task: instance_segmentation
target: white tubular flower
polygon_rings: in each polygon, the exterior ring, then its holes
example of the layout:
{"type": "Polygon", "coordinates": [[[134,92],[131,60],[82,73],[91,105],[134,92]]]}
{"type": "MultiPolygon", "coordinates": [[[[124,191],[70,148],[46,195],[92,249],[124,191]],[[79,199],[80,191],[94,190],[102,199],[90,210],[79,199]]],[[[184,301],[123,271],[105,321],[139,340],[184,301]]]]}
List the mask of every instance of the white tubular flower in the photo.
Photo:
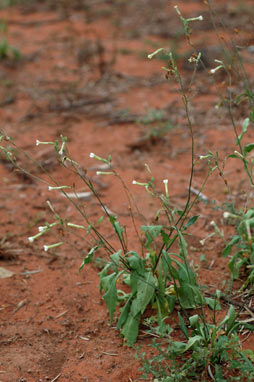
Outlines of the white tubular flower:
{"type": "Polygon", "coordinates": [[[48,189],[49,191],[54,190],[60,190],[68,188],[72,188],[69,186],[49,186],[48,189]]]}
{"type": "Polygon", "coordinates": [[[66,144],[67,143],[63,142],[61,147],[58,153],[59,153],[60,156],[62,156],[64,152],[66,144]]]}
{"type": "Polygon", "coordinates": [[[136,182],[138,181],[134,180],[133,179],[132,184],[142,186],[147,187],[150,186],[146,183],[136,182]]]}
{"type": "Polygon", "coordinates": [[[108,160],[101,157],[93,153],[90,153],[89,156],[90,158],[94,158],[104,163],[105,163],[109,164],[111,161],[109,158],[108,160]]]}
{"type": "Polygon", "coordinates": [[[210,154],[206,155],[199,155],[199,159],[202,160],[209,159],[207,158],[212,158],[212,155],[210,154]]]}
{"type": "Polygon", "coordinates": [[[149,58],[147,59],[152,59],[153,57],[159,53],[164,50],[164,48],[160,48],[158,49],[152,53],[147,56],[149,58]]]}
{"type": "Polygon", "coordinates": [[[82,225],[75,224],[70,222],[69,223],[68,221],[67,226],[75,228],[85,229],[86,228],[82,225]]]}
{"type": "Polygon", "coordinates": [[[113,174],[115,173],[111,172],[97,171],[96,170],[96,175],[115,175],[113,174]]]}
{"type": "Polygon", "coordinates": [[[54,244],[48,245],[44,245],[43,247],[45,252],[46,252],[50,249],[60,246],[65,243],[62,242],[59,242],[54,244]]]}
{"type": "Polygon", "coordinates": [[[42,232],[46,230],[50,230],[53,226],[60,224],[60,222],[58,221],[55,222],[50,224],[46,223],[48,225],[43,226],[39,226],[38,229],[39,232],[42,232]]]}
{"type": "Polygon", "coordinates": [[[177,5],[174,6],[174,7],[178,15],[181,16],[180,10],[179,9],[177,5]]]}
{"type": "Polygon", "coordinates": [[[223,215],[224,218],[227,219],[230,217],[230,213],[228,212],[224,212],[223,215]]]}
{"type": "Polygon", "coordinates": [[[53,145],[56,143],[52,142],[44,142],[37,140],[36,141],[36,146],[43,145],[53,145]]]}
{"type": "Polygon", "coordinates": [[[210,70],[210,73],[213,74],[218,70],[221,68],[224,68],[222,67],[224,66],[220,65],[215,68],[210,70]]]}
{"type": "Polygon", "coordinates": [[[28,241],[31,243],[39,237],[43,235],[44,233],[48,231],[48,229],[43,229],[45,230],[41,230],[40,232],[33,236],[29,237],[28,236],[28,241]]]}
{"type": "Polygon", "coordinates": [[[237,219],[241,218],[237,215],[233,214],[229,212],[224,212],[223,215],[224,219],[232,218],[237,219]]]}
{"type": "Polygon", "coordinates": [[[245,159],[243,155],[236,150],[234,152],[235,156],[236,154],[239,158],[244,159],[245,159]]]}
{"type": "Polygon", "coordinates": [[[166,197],[169,197],[168,190],[168,179],[164,179],[163,182],[165,186],[165,191],[166,197]]]}
{"type": "Polygon", "coordinates": [[[201,15],[199,16],[187,19],[186,20],[187,22],[196,21],[203,21],[203,16],[201,15]]]}

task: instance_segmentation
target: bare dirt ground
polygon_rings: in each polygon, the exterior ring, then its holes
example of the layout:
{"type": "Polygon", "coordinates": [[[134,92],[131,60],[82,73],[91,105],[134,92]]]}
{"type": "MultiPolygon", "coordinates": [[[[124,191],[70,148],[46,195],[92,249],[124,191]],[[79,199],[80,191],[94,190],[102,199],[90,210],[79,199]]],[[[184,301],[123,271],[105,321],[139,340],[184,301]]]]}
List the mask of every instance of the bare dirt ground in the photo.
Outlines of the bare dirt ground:
{"type": "MultiPolygon", "coordinates": [[[[131,248],[133,231],[127,201],[119,183],[110,177],[97,176],[94,161],[88,157],[91,151],[105,158],[111,153],[115,166],[134,195],[139,208],[147,221],[153,222],[156,212],[156,204],[143,189],[132,185],[132,180],[147,181],[148,177],[143,164],[148,163],[156,180],[157,187],[163,189],[162,179],[168,178],[172,203],[181,209],[187,197],[191,157],[191,142],[183,105],[175,82],[166,80],[161,67],[166,65],[164,61],[147,59],[147,54],[162,46],[175,52],[184,81],[189,81],[192,74],[191,66],[186,57],[192,53],[183,33],[183,27],[173,8],[174,3],[162,0],[138,1],[63,1],[33,1],[1,9],[0,18],[9,25],[5,36],[11,46],[15,46],[21,53],[20,61],[9,58],[0,61],[0,104],[1,128],[63,185],[75,185],[77,191],[87,191],[81,182],[61,169],[51,146],[35,146],[35,141],[55,141],[62,134],[68,137],[68,145],[72,158],[80,163],[97,184],[99,192],[108,208],[116,213],[127,230],[131,248]],[[156,114],[160,113],[156,122],[149,122],[156,114]]],[[[43,252],[44,238],[29,244],[28,237],[36,233],[37,225],[53,219],[46,202],[50,200],[58,214],[77,223],[83,223],[74,209],[58,192],[49,192],[46,184],[14,170],[3,158],[0,164],[1,187],[0,200],[1,227],[0,266],[12,272],[12,277],[0,279],[0,382],[24,381],[129,382],[139,381],[139,364],[134,358],[135,349],[123,346],[123,341],[114,327],[110,327],[108,313],[98,287],[98,265],[90,264],[79,274],[78,269],[89,248],[89,242],[68,235],[61,238],[68,243],[52,252],[43,252]]],[[[215,171],[203,191],[209,203],[200,200],[192,213],[201,215],[189,240],[190,260],[197,269],[201,281],[209,290],[222,289],[229,278],[227,260],[220,258],[224,243],[216,236],[201,246],[200,240],[213,231],[210,223],[212,219],[230,235],[224,224],[220,206],[225,202],[243,203],[247,187],[246,176],[238,162],[233,160],[225,166],[225,175],[232,192],[229,196],[222,178],[215,171]],[[207,263],[199,261],[201,253],[206,255],[207,263]]],[[[191,116],[194,128],[196,156],[206,154],[208,150],[218,151],[221,159],[235,150],[235,138],[226,108],[216,109],[220,94],[229,84],[222,73],[215,76],[215,82],[205,70],[199,70],[195,79],[191,96],[191,116]]],[[[243,47],[244,65],[251,78],[254,61],[253,6],[251,1],[220,1],[212,1],[218,19],[222,20],[225,27],[218,26],[217,35],[226,42],[233,38],[235,43],[243,47]]],[[[219,58],[218,39],[211,22],[206,1],[185,1],[178,4],[184,17],[203,15],[205,21],[193,23],[192,41],[203,53],[208,68],[216,66],[212,59],[219,58]]],[[[201,163],[195,170],[193,187],[199,189],[207,173],[207,167],[201,163]]],[[[84,202],[90,217],[97,220],[101,213],[92,197],[84,202]]],[[[27,158],[18,158],[23,167],[33,174],[45,178],[44,174],[27,158]]],[[[248,110],[244,102],[233,111],[239,130],[248,110]]],[[[138,345],[145,345],[150,342],[141,329],[138,345]]],[[[233,79],[235,94],[241,93],[242,83],[233,79]]],[[[252,128],[246,135],[246,142],[253,141],[254,133],[252,128]]],[[[243,345],[253,349],[253,334],[243,345]]],[[[54,242],[54,238],[47,237],[48,243],[54,242]]]]}

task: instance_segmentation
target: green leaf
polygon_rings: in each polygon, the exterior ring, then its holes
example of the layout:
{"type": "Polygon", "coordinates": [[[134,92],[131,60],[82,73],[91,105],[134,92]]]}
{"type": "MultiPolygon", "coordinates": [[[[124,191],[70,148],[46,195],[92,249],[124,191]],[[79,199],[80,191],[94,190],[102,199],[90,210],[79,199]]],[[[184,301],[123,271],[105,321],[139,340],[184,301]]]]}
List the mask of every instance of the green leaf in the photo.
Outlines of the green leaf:
{"type": "Polygon", "coordinates": [[[200,328],[199,317],[197,314],[195,315],[194,315],[190,317],[189,318],[190,326],[194,329],[198,329],[200,328]]]}
{"type": "Polygon", "coordinates": [[[244,123],[243,121],[242,131],[240,135],[238,137],[236,141],[236,145],[240,143],[245,133],[247,132],[249,124],[250,124],[250,120],[249,118],[245,118],[244,123]]]}
{"type": "Polygon", "coordinates": [[[117,329],[119,330],[125,323],[129,315],[130,310],[131,302],[133,298],[133,293],[128,299],[125,304],[123,308],[120,316],[117,323],[117,329]]]}
{"type": "Polygon", "coordinates": [[[99,247],[100,249],[100,246],[98,245],[96,246],[95,246],[90,250],[88,254],[84,259],[80,266],[78,271],[80,272],[83,269],[84,265],[85,265],[91,262],[94,254],[99,247]]]}
{"type": "Polygon", "coordinates": [[[177,297],[174,295],[168,295],[167,294],[166,299],[168,303],[168,310],[170,314],[174,311],[176,300],[177,302],[177,297]]]}
{"type": "Polygon", "coordinates": [[[121,257],[121,253],[122,251],[120,250],[116,252],[110,256],[111,259],[115,266],[118,267],[119,265],[119,264],[121,257]]]}
{"type": "Polygon", "coordinates": [[[179,237],[180,241],[179,239],[180,253],[180,257],[183,253],[185,259],[187,259],[188,253],[187,247],[187,243],[184,238],[181,232],[179,230],[178,233],[179,237]]]}
{"type": "Polygon", "coordinates": [[[154,240],[161,232],[163,228],[163,226],[161,225],[152,225],[150,226],[141,226],[141,229],[145,232],[146,238],[145,248],[149,248],[150,245],[154,240]]]}
{"type": "Polygon", "coordinates": [[[184,352],[186,347],[186,344],[183,342],[177,341],[173,341],[172,344],[172,351],[178,354],[180,354],[184,352]]]}
{"type": "Polygon", "coordinates": [[[250,144],[246,144],[243,149],[244,156],[246,156],[246,154],[251,152],[254,148],[254,143],[248,143],[250,144]]]}
{"type": "Polygon", "coordinates": [[[108,287],[107,291],[103,297],[104,299],[109,312],[110,318],[110,325],[112,324],[114,312],[115,312],[117,300],[118,299],[117,295],[116,282],[118,278],[122,272],[116,273],[118,274],[112,273],[112,274],[108,276],[108,280],[107,281],[108,287]]]}
{"type": "Polygon", "coordinates": [[[133,317],[130,313],[122,329],[121,333],[125,338],[127,340],[127,344],[130,346],[131,346],[136,342],[138,334],[141,317],[141,314],[140,314],[135,317],[133,317]]]}
{"type": "Polygon", "coordinates": [[[190,218],[185,226],[186,228],[192,225],[196,222],[199,217],[199,215],[196,215],[190,218]]]}
{"type": "Polygon", "coordinates": [[[235,309],[232,304],[229,309],[227,325],[227,334],[231,331],[233,327],[236,322],[237,315],[236,314],[235,309]]]}
{"type": "Polygon", "coordinates": [[[124,230],[124,229],[120,224],[119,222],[115,222],[114,227],[115,230],[118,236],[122,239],[122,234],[124,230]]]}
{"type": "Polygon", "coordinates": [[[180,328],[182,331],[184,335],[187,340],[189,339],[189,336],[187,326],[186,326],[182,316],[181,316],[180,312],[178,312],[179,324],[180,328]]]}
{"type": "Polygon", "coordinates": [[[205,300],[208,306],[213,310],[221,310],[221,306],[218,300],[214,298],[211,298],[205,297],[205,300]]]}
{"type": "Polygon", "coordinates": [[[156,285],[156,281],[152,273],[151,272],[147,272],[144,278],[145,279],[138,279],[137,284],[137,301],[139,305],[139,309],[141,313],[142,314],[143,314],[147,306],[153,298],[156,285]]]}
{"type": "Polygon", "coordinates": [[[122,234],[124,230],[124,229],[117,220],[117,217],[111,215],[110,217],[109,215],[109,219],[116,233],[117,233],[118,237],[122,239],[122,234]]]}
{"type": "Polygon", "coordinates": [[[187,343],[185,348],[184,351],[185,352],[192,348],[196,343],[203,341],[203,337],[199,335],[196,335],[194,336],[190,338],[189,337],[188,343],[187,343]]]}
{"type": "Polygon", "coordinates": [[[126,258],[127,261],[131,269],[131,270],[135,271],[140,275],[144,275],[145,271],[144,264],[144,260],[140,258],[138,254],[136,252],[132,251],[131,251],[127,253],[127,255],[131,254],[131,256],[126,258]]]}
{"type": "Polygon", "coordinates": [[[226,256],[230,255],[231,251],[232,251],[232,247],[236,244],[241,240],[241,237],[237,235],[235,235],[232,239],[227,245],[224,249],[222,253],[222,257],[228,257],[226,256]]]}
{"type": "Polygon", "coordinates": [[[250,118],[252,122],[253,124],[254,122],[254,109],[252,109],[250,113],[250,118]]]}

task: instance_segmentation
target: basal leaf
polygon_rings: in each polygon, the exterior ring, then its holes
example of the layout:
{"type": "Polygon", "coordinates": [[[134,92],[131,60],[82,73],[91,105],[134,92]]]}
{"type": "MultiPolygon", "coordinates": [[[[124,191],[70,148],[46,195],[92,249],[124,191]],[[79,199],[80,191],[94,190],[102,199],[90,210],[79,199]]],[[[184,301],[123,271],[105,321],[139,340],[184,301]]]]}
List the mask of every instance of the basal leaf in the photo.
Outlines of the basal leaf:
{"type": "Polygon", "coordinates": [[[143,314],[147,306],[151,300],[153,298],[156,285],[156,281],[152,273],[148,271],[145,275],[144,279],[138,279],[137,284],[137,299],[139,306],[139,307],[141,314],[143,314]]]}
{"type": "Polygon", "coordinates": [[[131,303],[132,298],[133,300],[133,295],[131,295],[126,302],[123,308],[122,307],[122,311],[117,323],[117,329],[119,330],[125,323],[129,315],[131,303]]]}
{"type": "Polygon", "coordinates": [[[104,299],[109,312],[110,318],[110,324],[112,324],[114,312],[115,312],[117,302],[118,298],[117,296],[116,281],[122,272],[120,272],[117,274],[114,273],[108,276],[107,284],[108,284],[107,292],[105,293],[103,297],[104,299]]]}
{"type": "Polygon", "coordinates": [[[127,340],[127,344],[130,346],[131,346],[136,342],[139,330],[139,327],[141,318],[141,314],[140,314],[135,317],[133,317],[130,313],[122,329],[121,333],[125,338],[127,340]]]}
{"type": "Polygon", "coordinates": [[[180,312],[178,312],[179,324],[180,328],[182,331],[186,339],[189,339],[189,336],[187,326],[186,326],[182,316],[181,316],[180,312]]]}
{"type": "Polygon", "coordinates": [[[205,297],[205,301],[209,307],[213,310],[221,310],[221,306],[218,300],[217,299],[205,297]]]}
{"type": "Polygon", "coordinates": [[[189,337],[188,343],[187,343],[185,348],[184,351],[185,352],[192,348],[193,346],[199,342],[201,342],[203,339],[203,337],[199,335],[196,335],[194,336],[190,338],[189,337]]]}

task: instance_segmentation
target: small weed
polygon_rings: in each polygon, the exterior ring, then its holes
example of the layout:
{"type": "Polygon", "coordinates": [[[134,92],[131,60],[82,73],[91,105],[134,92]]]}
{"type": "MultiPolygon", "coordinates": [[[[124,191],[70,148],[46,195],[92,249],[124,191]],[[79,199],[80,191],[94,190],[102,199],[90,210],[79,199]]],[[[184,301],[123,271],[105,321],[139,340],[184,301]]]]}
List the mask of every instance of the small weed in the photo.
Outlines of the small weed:
{"type": "Polygon", "coordinates": [[[243,291],[248,285],[252,288],[254,281],[254,244],[253,240],[254,224],[254,209],[250,209],[245,213],[241,211],[237,214],[234,214],[230,212],[224,212],[224,218],[228,220],[235,223],[236,234],[226,246],[222,254],[223,257],[231,257],[228,265],[232,276],[233,280],[240,277],[240,270],[247,278],[241,288],[243,291]],[[234,251],[233,256],[232,251],[234,251]]]}
{"type": "Polygon", "coordinates": [[[143,116],[137,119],[137,123],[142,126],[144,126],[146,131],[144,135],[141,139],[150,141],[155,142],[157,141],[164,136],[171,130],[175,127],[168,121],[168,120],[165,116],[163,111],[162,110],[154,109],[148,109],[146,114],[143,116]]]}
{"type": "MultiPolygon", "coordinates": [[[[210,380],[218,382],[231,381],[239,381],[251,382],[254,377],[253,361],[254,357],[254,353],[249,350],[244,351],[241,347],[239,337],[235,334],[241,323],[237,321],[237,316],[233,307],[231,306],[228,313],[222,321],[217,325],[204,322],[201,323],[198,315],[191,316],[188,320],[189,323],[188,328],[179,314],[179,327],[187,341],[174,341],[170,335],[172,332],[172,328],[167,328],[167,332],[161,342],[154,340],[150,346],[155,349],[156,356],[147,358],[145,352],[139,353],[138,357],[142,362],[143,379],[147,379],[152,374],[154,378],[152,382],[184,382],[197,381],[206,382],[210,380]]],[[[152,329],[148,332],[151,333],[152,329]]]]}
{"type": "MultiPolygon", "coordinates": [[[[0,60],[4,60],[8,59],[19,60],[21,56],[19,50],[14,47],[10,45],[6,37],[2,37],[0,40],[0,60]]],[[[0,31],[3,35],[4,34],[7,32],[7,25],[5,21],[1,19],[0,24],[0,31]]]]}

